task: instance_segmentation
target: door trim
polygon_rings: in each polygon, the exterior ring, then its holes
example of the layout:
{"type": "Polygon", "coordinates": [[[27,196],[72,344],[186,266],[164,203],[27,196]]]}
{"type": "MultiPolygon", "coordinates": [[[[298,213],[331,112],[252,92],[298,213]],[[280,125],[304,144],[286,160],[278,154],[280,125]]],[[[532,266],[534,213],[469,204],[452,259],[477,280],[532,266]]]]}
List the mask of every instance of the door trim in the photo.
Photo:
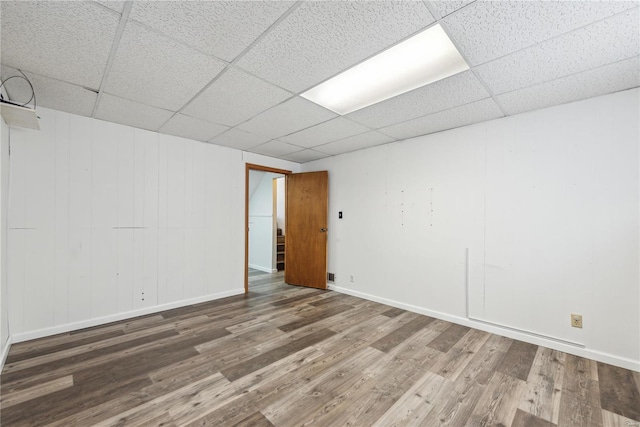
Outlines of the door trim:
{"type": "Polygon", "coordinates": [[[244,220],[245,228],[245,245],[244,280],[244,290],[246,295],[248,292],[248,269],[249,259],[248,261],[249,253],[249,208],[249,170],[255,170],[276,173],[287,175],[291,175],[293,171],[274,168],[250,163],[246,163],[245,172],[245,222],[244,220]]]}

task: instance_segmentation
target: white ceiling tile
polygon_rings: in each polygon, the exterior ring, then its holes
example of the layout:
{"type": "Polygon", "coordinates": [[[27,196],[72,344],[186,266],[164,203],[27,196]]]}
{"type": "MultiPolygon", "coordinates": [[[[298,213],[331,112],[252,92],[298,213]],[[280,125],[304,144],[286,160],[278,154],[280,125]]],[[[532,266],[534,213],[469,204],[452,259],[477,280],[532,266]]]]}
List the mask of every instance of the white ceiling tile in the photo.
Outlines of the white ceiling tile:
{"type": "Polygon", "coordinates": [[[98,3],[116,12],[121,13],[122,13],[124,9],[125,1],[113,0],[97,0],[96,3],[98,3]]]}
{"type": "Polygon", "coordinates": [[[338,117],[331,120],[284,137],[280,138],[280,140],[303,147],[312,147],[324,144],[369,131],[372,130],[360,124],[353,122],[342,117],[338,117]]]}
{"type": "Polygon", "coordinates": [[[172,112],[114,96],[107,94],[103,94],[96,113],[96,118],[107,121],[155,131],[172,116],[172,112]]]}
{"type": "Polygon", "coordinates": [[[180,114],[177,114],[159,129],[159,132],[205,142],[224,132],[229,129],[229,127],[180,114]]]}
{"type": "Polygon", "coordinates": [[[241,129],[258,134],[263,134],[275,139],[328,120],[336,116],[336,114],[300,97],[297,96],[260,114],[239,126],[241,129]]]}
{"type": "MultiPolygon", "coordinates": [[[[86,116],[91,116],[98,94],[79,86],[25,72],[34,89],[37,107],[46,107],[74,114],[86,116]]],[[[31,97],[32,93],[31,89],[26,81],[22,79],[11,79],[4,85],[11,100],[22,104],[28,101],[31,97]]],[[[22,76],[17,70],[3,66],[2,69],[2,81],[11,76],[22,76]]],[[[29,104],[33,106],[33,101],[29,104]]]]}
{"type": "Polygon", "coordinates": [[[300,147],[295,146],[278,140],[273,140],[264,144],[251,148],[249,151],[260,154],[275,157],[280,157],[295,152],[300,151],[300,147]]]}
{"type": "Polygon", "coordinates": [[[477,0],[447,0],[443,1],[428,1],[432,6],[434,11],[438,18],[442,18],[472,3],[477,0]]]}
{"type": "MultiPolygon", "coordinates": [[[[2,65],[0,69],[0,80],[2,83],[2,95],[8,95],[8,100],[21,105],[27,105],[33,108],[34,102],[33,97],[34,93],[39,93],[35,86],[33,88],[33,93],[30,85],[21,73],[17,70],[8,66],[2,65]]],[[[33,85],[33,80],[29,74],[25,73],[33,85]]],[[[41,105],[41,101],[37,100],[37,105],[41,105]]]]}
{"type": "Polygon", "coordinates": [[[481,64],[559,35],[636,6],[638,2],[610,1],[477,1],[443,20],[451,37],[457,44],[462,52],[473,65],[481,64]]]}
{"type": "Polygon", "coordinates": [[[640,9],[636,8],[631,10],[572,32],[477,67],[476,70],[495,95],[523,88],[571,74],[584,71],[636,56],[640,51],[640,9]]]}
{"type": "MultiPolygon", "coordinates": [[[[640,12],[637,1],[560,1],[372,1],[356,0],[319,2],[234,1],[192,2],[134,2],[96,116],[109,121],[164,132],[300,162],[309,161],[320,153],[331,155],[429,133],[503,116],[475,75],[482,79],[509,115],[639,86],[640,12]],[[443,25],[475,69],[342,117],[294,94],[316,84],[429,26],[434,20],[429,10],[442,20],[443,25]],[[258,38],[258,42],[233,67],[226,64],[258,38]],[[203,92],[177,116],[173,114],[207,86],[203,92]]],[[[125,1],[0,1],[3,76],[16,72],[9,67],[22,69],[34,83],[39,106],[89,116],[98,97],[93,90],[100,86],[125,1]]],[[[26,86],[8,90],[14,98],[30,93],[26,86]]]]}
{"type": "Polygon", "coordinates": [[[0,6],[2,10],[1,41],[2,63],[15,68],[94,89],[99,88],[119,21],[118,15],[105,9],[94,3],[81,2],[35,1],[1,1],[0,6]]]}
{"type": "Polygon", "coordinates": [[[367,148],[383,144],[389,143],[394,141],[394,139],[388,136],[375,131],[371,131],[366,133],[354,136],[313,148],[314,150],[333,155],[335,155],[367,148]]]}
{"type": "Polygon", "coordinates": [[[276,105],[293,95],[289,92],[270,84],[237,68],[229,68],[208,88],[183,110],[185,114],[225,125],[234,126],[276,105]]]}
{"type": "Polygon", "coordinates": [[[379,131],[399,139],[405,139],[472,124],[483,121],[490,120],[504,116],[501,111],[491,97],[483,100],[426,116],[381,129],[379,131]]]}
{"type": "Polygon", "coordinates": [[[416,1],[383,1],[363,2],[341,1],[316,1],[303,3],[253,47],[238,63],[242,67],[280,86],[297,93],[314,85],[342,71],[401,40],[434,22],[433,18],[424,4],[416,1]]]}
{"type": "Polygon", "coordinates": [[[588,71],[504,94],[497,97],[498,101],[509,115],[515,114],[579,100],[640,86],[640,57],[636,57],[588,71]]]}
{"type": "Polygon", "coordinates": [[[347,115],[349,118],[373,128],[380,128],[437,112],[486,98],[490,95],[474,74],[470,70],[437,82],[398,96],[347,115]]]}
{"type": "Polygon", "coordinates": [[[270,140],[270,138],[258,135],[235,128],[232,128],[210,140],[211,143],[241,150],[245,150],[264,143],[270,140]]]}
{"type": "Polygon", "coordinates": [[[165,34],[207,53],[218,57],[230,62],[245,49],[296,2],[290,1],[150,1],[146,2],[134,2],[129,18],[139,21],[165,34]]]}
{"type": "Polygon", "coordinates": [[[283,159],[299,163],[304,163],[324,158],[331,156],[329,154],[323,153],[309,149],[304,150],[282,156],[283,159]]]}
{"type": "Polygon", "coordinates": [[[11,101],[22,104],[28,103],[29,99],[31,96],[31,89],[28,83],[21,78],[13,78],[5,82],[9,77],[22,76],[16,69],[6,66],[3,63],[0,68],[0,81],[2,84],[1,92],[3,97],[7,95],[11,101]]]}
{"type": "Polygon", "coordinates": [[[224,67],[226,63],[212,58],[151,31],[138,24],[129,22],[126,26],[105,89],[109,93],[154,106],[174,111],[178,110],[219,73],[224,67]]]}

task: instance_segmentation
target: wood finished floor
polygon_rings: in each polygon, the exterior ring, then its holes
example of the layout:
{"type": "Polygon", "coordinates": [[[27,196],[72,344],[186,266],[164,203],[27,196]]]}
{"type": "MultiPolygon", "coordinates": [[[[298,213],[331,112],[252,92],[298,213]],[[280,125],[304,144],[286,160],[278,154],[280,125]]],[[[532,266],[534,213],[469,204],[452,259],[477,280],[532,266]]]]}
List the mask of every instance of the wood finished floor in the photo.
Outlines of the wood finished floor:
{"type": "Polygon", "coordinates": [[[28,425],[77,426],[385,426],[505,426],[522,427],[571,426],[640,426],[640,374],[631,371],[334,292],[292,287],[282,283],[282,275],[251,274],[251,293],[33,341],[12,345],[1,379],[1,423],[3,427],[28,425]]]}

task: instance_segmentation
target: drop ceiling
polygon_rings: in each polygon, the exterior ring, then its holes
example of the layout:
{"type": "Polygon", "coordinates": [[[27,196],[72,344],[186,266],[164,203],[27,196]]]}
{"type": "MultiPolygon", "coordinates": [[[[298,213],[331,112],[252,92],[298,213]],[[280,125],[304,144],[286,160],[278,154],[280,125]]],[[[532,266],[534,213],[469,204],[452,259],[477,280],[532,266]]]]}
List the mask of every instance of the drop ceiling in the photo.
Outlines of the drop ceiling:
{"type": "MultiPolygon", "coordinates": [[[[34,86],[40,106],[303,163],[338,154],[640,86],[640,10],[638,1],[159,1],[62,1],[1,1],[1,79],[24,73],[34,86]],[[310,88],[437,23],[441,24],[470,66],[470,70],[357,111],[341,116],[298,96],[310,88]]],[[[6,86],[10,99],[23,103],[31,96],[27,85],[14,78],[6,86]]]]}

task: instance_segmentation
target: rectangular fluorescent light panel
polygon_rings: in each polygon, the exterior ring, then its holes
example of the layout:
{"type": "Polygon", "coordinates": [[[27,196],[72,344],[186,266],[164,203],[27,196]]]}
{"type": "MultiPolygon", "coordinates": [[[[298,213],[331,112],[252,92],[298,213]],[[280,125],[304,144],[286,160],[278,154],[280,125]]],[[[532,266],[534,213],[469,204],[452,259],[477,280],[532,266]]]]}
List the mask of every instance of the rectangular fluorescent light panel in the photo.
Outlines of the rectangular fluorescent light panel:
{"type": "Polygon", "coordinates": [[[343,115],[388,99],[469,69],[467,64],[442,28],[437,24],[324,82],[301,94],[305,98],[337,113],[343,115]]]}

